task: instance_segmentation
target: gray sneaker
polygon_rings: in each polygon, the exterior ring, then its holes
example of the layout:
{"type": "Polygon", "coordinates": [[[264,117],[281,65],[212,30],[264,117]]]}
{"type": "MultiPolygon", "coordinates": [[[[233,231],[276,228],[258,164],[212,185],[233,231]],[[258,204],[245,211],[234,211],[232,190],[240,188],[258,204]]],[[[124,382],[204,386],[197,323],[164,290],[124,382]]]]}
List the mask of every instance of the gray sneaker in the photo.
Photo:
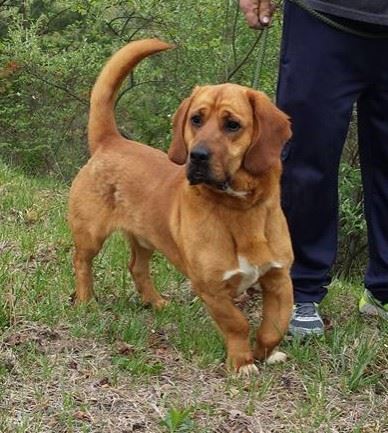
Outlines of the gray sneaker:
{"type": "Polygon", "coordinates": [[[388,303],[383,304],[373,296],[373,294],[369,290],[365,289],[361,298],[359,302],[359,310],[361,314],[369,316],[379,316],[384,319],[388,320],[388,303]]]}
{"type": "Polygon", "coordinates": [[[294,309],[292,317],[290,322],[289,329],[289,333],[294,336],[298,336],[303,337],[311,335],[321,336],[324,332],[324,326],[323,321],[318,312],[316,304],[312,302],[308,302],[306,303],[297,303],[294,305],[294,309]]]}

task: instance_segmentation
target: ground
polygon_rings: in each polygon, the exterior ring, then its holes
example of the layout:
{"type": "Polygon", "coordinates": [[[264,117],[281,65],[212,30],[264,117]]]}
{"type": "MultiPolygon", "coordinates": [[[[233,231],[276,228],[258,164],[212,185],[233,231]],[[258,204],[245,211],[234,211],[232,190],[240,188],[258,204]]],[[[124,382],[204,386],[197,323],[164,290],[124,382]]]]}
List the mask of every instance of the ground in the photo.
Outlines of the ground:
{"type": "MultiPolygon", "coordinates": [[[[280,348],[290,357],[286,364],[271,366],[259,365],[260,375],[254,379],[239,379],[226,373],[223,364],[225,354],[221,339],[198,299],[192,294],[189,283],[158,254],[153,263],[153,272],[158,288],[172,301],[164,311],[156,313],[140,304],[127,271],[128,254],[124,240],[117,234],[109,241],[95,263],[96,290],[99,300],[83,307],[73,307],[70,302],[73,286],[71,260],[72,244],[66,221],[67,186],[44,179],[31,179],[0,164],[0,431],[5,433],[84,432],[174,432],[261,433],[358,432],[367,433],[388,432],[388,325],[379,320],[359,318],[356,304],[362,288],[361,283],[335,280],[322,307],[327,329],[325,337],[304,342],[286,339],[280,348]]],[[[254,324],[260,319],[260,294],[256,294],[246,303],[245,310],[254,324]]]]}

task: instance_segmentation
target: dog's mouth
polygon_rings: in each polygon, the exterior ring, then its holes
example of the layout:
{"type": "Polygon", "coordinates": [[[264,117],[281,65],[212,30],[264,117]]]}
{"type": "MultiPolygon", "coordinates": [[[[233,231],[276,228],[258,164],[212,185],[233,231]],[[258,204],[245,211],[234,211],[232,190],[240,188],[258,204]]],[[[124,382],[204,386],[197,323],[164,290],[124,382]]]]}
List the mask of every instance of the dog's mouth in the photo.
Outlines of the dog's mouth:
{"type": "Polygon", "coordinates": [[[230,182],[228,178],[221,180],[216,179],[210,172],[210,170],[206,167],[200,167],[193,165],[189,165],[187,172],[187,178],[190,185],[204,184],[211,187],[221,191],[226,191],[230,185],[230,182]]]}

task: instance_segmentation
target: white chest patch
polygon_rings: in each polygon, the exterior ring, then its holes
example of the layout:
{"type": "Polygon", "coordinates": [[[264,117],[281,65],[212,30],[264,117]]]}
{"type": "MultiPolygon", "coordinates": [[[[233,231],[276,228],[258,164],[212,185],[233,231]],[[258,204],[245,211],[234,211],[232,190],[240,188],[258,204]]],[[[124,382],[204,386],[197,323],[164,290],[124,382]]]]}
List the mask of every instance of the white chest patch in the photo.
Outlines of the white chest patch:
{"type": "Polygon", "coordinates": [[[260,277],[270,270],[274,268],[278,269],[282,268],[282,264],[278,262],[273,261],[266,263],[261,266],[255,265],[250,264],[244,256],[238,256],[239,268],[231,270],[225,272],[223,276],[223,281],[226,281],[236,275],[241,275],[241,281],[237,289],[239,294],[245,291],[256,283],[260,277]]]}

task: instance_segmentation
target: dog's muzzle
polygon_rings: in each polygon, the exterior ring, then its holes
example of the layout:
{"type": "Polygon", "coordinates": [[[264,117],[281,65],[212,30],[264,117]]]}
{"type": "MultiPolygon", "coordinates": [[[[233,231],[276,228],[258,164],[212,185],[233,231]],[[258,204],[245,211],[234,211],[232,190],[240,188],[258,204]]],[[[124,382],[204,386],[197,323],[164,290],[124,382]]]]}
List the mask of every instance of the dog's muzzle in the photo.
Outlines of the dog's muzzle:
{"type": "Polygon", "coordinates": [[[211,154],[208,148],[202,145],[197,145],[190,153],[190,157],[187,172],[187,177],[191,185],[194,185],[202,183],[206,183],[210,178],[210,162],[211,154]]]}
{"type": "Polygon", "coordinates": [[[192,149],[187,170],[187,177],[189,181],[190,185],[195,185],[203,183],[216,188],[220,190],[226,190],[229,184],[227,180],[219,181],[215,179],[212,175],[210,167],[211,152],[206,146],[202,145],[197,145],[192,149]]]}

